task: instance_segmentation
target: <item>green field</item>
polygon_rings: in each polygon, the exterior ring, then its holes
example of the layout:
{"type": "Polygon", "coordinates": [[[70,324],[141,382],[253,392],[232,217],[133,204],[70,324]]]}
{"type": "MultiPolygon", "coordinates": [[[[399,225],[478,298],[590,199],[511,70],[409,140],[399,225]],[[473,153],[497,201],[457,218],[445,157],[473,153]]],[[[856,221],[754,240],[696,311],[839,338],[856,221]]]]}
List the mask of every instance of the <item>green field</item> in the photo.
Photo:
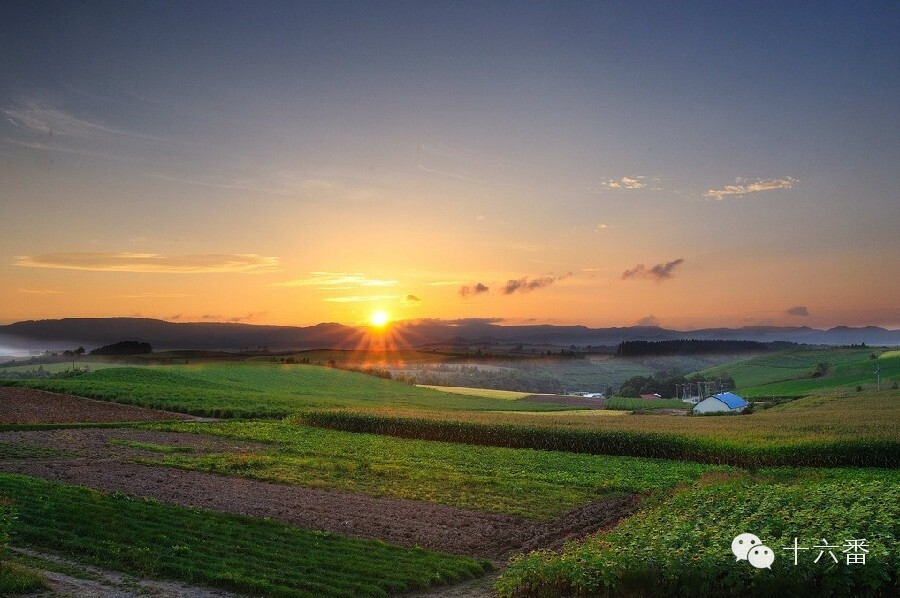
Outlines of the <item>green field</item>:
{"type": "Polygon", "coordinates": [[[541,551],[515,559],[496,585],[500,597],[569,595],[573,596],[618,595],[688,596],[707,595],[773,596],[895,596],[898,589],[900,565],[897,542],[900,537],[900,474],[895,470],[786,470],[762,470],[754,477],[697,486],[647,506],[613,530],[568,545],[559,553],[541,551]],[[755,534],[776,554],[771,569],[755,569],[748,562],[736,561],[730,550],[733,537],[748,532],[755,534]],[[846,565],[844,542],[854,539],[867,539],[866,564],[846,565]],[[823,538],[833,545],[838,564],[826,553],[822,562],[814,562],[823,538]],[[798,565],[793,565],[793,552],[784,551],[795,539],[808,551],[798,552],[798,565]]]}
{"type": "Polygon", "coordinates": [[[442,410],[559,410],[565,407],[537,403],[519,404],[513,401],[452,394],[338,369],[307,365],[250,364],[239,363],[183,366],[123,367],[100,370],[71,378],[25,380],[10,382],[18,385],[161,409],[214,417],[284,417],[300,409],[354,407],[381,405],[442,410]]]}
{"type": "Polygon", "coordinates": [[[900,382],[900,355],[891,357],[881,357],[876,360],[870,358],[837,364],[823,376],[814,378],[805,377],[795,380],[783,381],[749,387],[740,391],[748,397],[783,396],[801,396],[820,391],[835,389],[852,389],[858,386],[868,389],[876,388],[876,377],[874,371],[877,366],[881,369],[881,389],[889,388],[895,383],[900,382]]]}
{"type": "Polygon", "coordinates": [[[142,576],[171,579],[257,595],[296,597],[329,596],[381,596],[444,583],[482,573],[488,565],[472,559],[417,549],[406,549],[376,541],[356,540],[258,519],[167,505],[154,500],[104,493],[18,475],[0,474],[0,496],[12,501],[18,516],[11,539],[14,544],[55,551],[83,562],[142,576]]]}
{"type": "Polygon", "coordinates": [[[900,392],[885,391],[812,396],[748,415],[705,417],[646,415],[603,418],[568,416],[563,412],[541,416],[514,413],[430,412],[419,410],[376,409],[306,413],[301,416],[306,423],[335,429],[474,444],[688,460],[753,467],[775,465],[843,466],[849,465],[897,467],[900,462],[900,392]]]}
{"type": "MultiPolygon", "coordinates": [[[[900,377],[900,351],[884,352],[874,361],[870,349],[801,350],[759,356],[703,371],[732,375],[745,396],[806,396],[746,415],[701,417],[572,409],[515,400],[523,394],[479,389],[429,389],[329,367],[239,362],[103,369],[72,378],[18,381],[14,383],[152,407],[233,418],[215,422],[160,422],[135,425],[138,429],[203,434],[261,446],[251,451],[202,450],[147,439],[107,441],[144,453],[133,458],[146,465],[186,469],[376,496],[425,501],[546,521],[597,499],[624,493],[644,496],[638,512],[611,529],[567,544],[561,551],[540,550],[515,557],[494,588],[501,596],[896,595],[898,588],[900,514],[900,393],[889,384],[900,377]],[[807,561],[794,566],[783,550],[796,536],[804,546],[866,537],[870,552],[865,567],[807,561]],[[772,570],[757,570],[731,556],[730,539],[740,532],[754,532],[778,553],[772,570]],[[856,388],[880,364],[885,390],[856,388]],[[811,374],[822,360],[830,363],[826,373],[814,378],[811,374]]],[[[74,488],[13,475],[0,475],[0,497],[11,497],[20,515],[13,528],[13,544],[60,552],[78,560],[147,577],[169,578],[257,595],[379,595],[401,593],[482,573],[485,565],[474,560],[335,536],[275,523],[74,488]]],[[[3,441],[0,459],[38,459],[62,456],[51,450],[3,441]]],[[[680,401],[612,398],[607,408],[685,407],[680,401]]],[[[609,359],[605,367],[648,367],[609,359]]]]}
{"type": "Polygon", "coordinates": [[[703,370],[697,373],[709,378],[719,375],[728,375],[734,378],[738,393],[747,397],[782,396],[802,396],[822,389],[843,388],[853,388],[858,385],[875,388],[875,376],[873,372],[877,364],[882,367],[882,388],[888,388],[892,381],[900,380],[900,356],[895,352],[869,348],[800,349],[762,355],[732,363],[703,370]],[[818,363],[828,363],[828,371],[822,377],[812,377],[818,363]],[[872,354],[882,357],[876,360],[871,358],[872,354]]]}
{"type": "Polygon", "coordinates": [[[313,428],[288,423],[231,421],[219,423],[164,423],[141,426],[150,429],[212,434],[236,439],[271,443],[271,449],[260,453],[236,455],[227,453],[208,455],[170,454],[153,460],[167,465],[368,494],[428,501],[537,518],[551,518],[569,509],[612,492],[643,492],[691,482],[708,472],[723,472],[731,469],[704,465],[622,457],[583,455],[560,452],[513,449],[405,439],[373,434],[361,434],[313,428]]]}

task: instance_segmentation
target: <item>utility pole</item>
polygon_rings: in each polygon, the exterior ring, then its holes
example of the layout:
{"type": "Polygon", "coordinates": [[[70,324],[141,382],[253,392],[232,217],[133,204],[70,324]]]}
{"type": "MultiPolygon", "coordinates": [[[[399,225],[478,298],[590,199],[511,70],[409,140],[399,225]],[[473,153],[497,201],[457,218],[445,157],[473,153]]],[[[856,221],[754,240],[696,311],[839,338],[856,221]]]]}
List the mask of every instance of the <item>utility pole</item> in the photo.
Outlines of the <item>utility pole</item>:
{"type": "Polygon", "coordinates": [[[874,373],[876,374],[877,378],[877,390],[880,391],[880,365],[878,365],[875,370],[874,373]]]}

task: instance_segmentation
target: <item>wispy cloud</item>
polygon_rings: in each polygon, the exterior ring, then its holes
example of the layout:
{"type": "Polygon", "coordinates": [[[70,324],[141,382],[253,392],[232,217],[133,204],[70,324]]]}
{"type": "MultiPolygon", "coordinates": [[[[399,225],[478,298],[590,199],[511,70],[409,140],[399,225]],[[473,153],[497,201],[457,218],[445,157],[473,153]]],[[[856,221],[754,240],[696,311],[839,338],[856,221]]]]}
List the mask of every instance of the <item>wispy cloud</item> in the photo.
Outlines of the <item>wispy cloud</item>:
{"type": "Polygon", "coordinates": [[[248,322],[255,321],[264,316],[268,314],[268,311],[261,311],[257,312],[249,312],[248,314],[241,316],[228,317],[225,321],[231,323],[235,323],[248,322]]]}
{"type": "Polygon", "coordinates": [[[149,253],[65,252],[16,257],[13,263],[15,266],[91,271],[189,274],[208,273],[261,273],[278,271],[278,258],[263,256],[256,254],[217,254],[170,256],[149,253]]]}
{"type": "Polygon", "coordinates": [[[511,279],[506,282],[502,289],[502,294],[509,295],[516,293],[527,293],[539,289],[547,287],[559,280],[562,280],[565,276],[546,276],[537,278],[522,277],[518,279],[511,279]]]}
{"type": "Polygon", "coordinates": [[[588,190],[600,193],[604,191],[629,191],[638,190],[659,191],[663,190],[660,185],[661,179],[658,177],[652,177],[641,175],[635,175],[633,176],[626,176],[616,179],[609,178],[601,180],[598,187],[592,187],[588,190]]]}
{"type": "Polygon", "coordinates": [[[709,189],[702,196],[720,201],[729,196],[744,196],[749,194],[782,189],[791,189],[799,180],[790,176],[774,179],[758,179],[751,181],[744,178],[737,178],[734,185],[726,185],[717,189],[709,189]]]}
{"type": "Polygon", "coordinates": [[[623,280],[632,279],[642,279],[654,281],[658,283],[668,279],[672,278],[674,269],[679,265],[683,263],[685,259],[679,258],[669,262],[657,264],[648,269],[644,264],[639,264],[633,268],[625,270],[621,277],[623,280]]]}
{"type": "Polygon", "coordinates": [[[427,284],[430,286],[454,286],[463,284],[466,281],[462,280],[444,280],[440,281],[436,281],[427,284]]]}
{"type": "Polygon", "coordinates": [[[114,295],[115,297],[122,298],[180,298],[193,297],[197,295],[186,293],[172,293],[150,292],[143,292],[145,293],[123,294],[114,295]]]}
{"type": "Polygon", "coordinates": [[[788,315],[799,317],[806,317],[810,316],[810,312],[806,306],[799,305],[788,308],[785,312],[788,315]]]}
{"type": "Polygon", "coordinates": [[[155,173],[149,176],[162,180],[189,185],[215,189],[245,191],[280,196],[292,196],[300,194],[319,193],[338,193],[348,196],[353,196],[351,190],[332,180],[324,178],[304,178],[281,172],[263,172],[255,176],[236,177],[220,176],[210,176],[205,178],[176,176],[160,173],[155,173]]]}
{"type": "Polygon", "coordinates": [[[49,295],[64,294],[64,291],[49,289],[16,288],[16,292],[20,293],[38,295],[49,295]]]}
{"type": "Polygon", "coordinates": [[[418,163],[417,168],[422,171],[427,173],[469,182],[483,183],[484,181],[457,173],[430,168],[418,163]]]}
{"type": "Polygon", "coordinates": [[[313,286],[325,290],[348,289],[366,287],[388,287],[398,284],[398,280],[378,279],[371,279],[360,273],[324,272],[310,272],[308,277],[273,283],[273,286],[288,287],[300,287],[313,286]]]}
{"type": "Polygon", "coordinates": [[[1,111],[12,125],[34,134],[39,134],[48,139],[54,136],[73,139],[92,140],[113,137],[137,139],[146,141],[169,142],[170,140],[162,137],[135,132],[84,118],[35,100],[30,99],[5,108],[1,111]]]}
{"type": "Polygon", "coordinates": [[[325,298],[323,301],[341,303],[356,302],[380,301],[397,299],[401,297],[401,295],[368,295],[366,296],[355,296],[333,297],[325,298]]]}
{"type": "Polygon", "coordinates": [[[481,282],[471,285],[467,285],[461,286],[458,292],[461,297],[466,298],[470,296],[475,296],[489,292],[489,287],[481,282]]]}
{"type": "Polygon", "coordinates": [[[618,180],[610,179],[604,180],[601,184],[607,189],[616,189],[635,190],[644,189],[648,186],[645,181],[646,177],[642,176],[631,177],[625,176],[618,180]]]}

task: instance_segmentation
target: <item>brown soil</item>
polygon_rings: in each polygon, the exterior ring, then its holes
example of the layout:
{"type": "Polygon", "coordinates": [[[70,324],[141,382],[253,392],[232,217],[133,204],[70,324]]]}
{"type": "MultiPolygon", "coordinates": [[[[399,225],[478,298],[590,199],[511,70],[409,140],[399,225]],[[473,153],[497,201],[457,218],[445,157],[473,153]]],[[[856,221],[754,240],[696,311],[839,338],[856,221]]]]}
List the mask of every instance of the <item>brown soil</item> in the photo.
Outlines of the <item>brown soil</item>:
{"type": "Polygon", "coordinates": [[[585,409],[601,409],[605,408],[606,399],[561,395],[551,395],[537,394],[524,397],[519,401],[554,404],[585,409]]]}
{"type": "Polygon", "coordinates": [[[33,389],[16,387],[0,387],[0,424],[37,424],[116,422],[186,419],[191,418],[181,414],[107,402],[33,389]]]}
{"type": "Polygon", "coordinates": [[[516,553],[540,547],[559,547],[565,540],[610,527],[636,509],[639,496],[613,496],[579,507],[548,522],[539,522],[511,515],[473,510],[426,502],[376,497],[192,471],[142,465],[123,461],[135,457],[139,449],[107,444],[109,440],[129,438],[136,441],[199,447],[203,449],[222,450],[216,444],[230,441],[198,435],[139,431],[124,429],[80,429],[31,432],[0,432],[0,441],[71,449],[83,456],[21,459],[0,461],[0,471],[20,473],[61,482],[155,498],[165,502],[257,517],[266,517],[307,528],[328,531],[354,537],[378,539],[406,546],[417,546],[451,553],[481,557],[498,561],[516,553]]]}
{"type": "Polygon", "coordinates": [[[238,595],[229,592],[186,585],[178,582],[144,579],[118,572],[81,564],[63,557],[20,548],[9,548],[11,552],[38,560],[38,562],[30,561],[26,567],[43,575],[48,589],[28,594],[30,598],[41,598],[55,596],[89,596],[93,598],[136,598],[140,597],[171,598],[232,598],[238,595]],[[59,572],[60,568],[69,572],[65,573],[59,572]],[[44,563],[43,569],[39,563],[44,563]]]}
{"type": "Polygon", "coordinates": [[[93,459],[111,459],[122,461],[142,457],[159,457],[158,453],[138,447],[123,445],[122,442],[133,442],[168,446],[189,449],[192,453],[219,452],[245,453],[266,450],[270,447],[261,443],[256,443],[203,434],[166,432],[125,428],[67,428],[61,429],[30,431],[0,431],[0,444],[16,444],[65,452],[67,457],[89,457],[93,459]]]}

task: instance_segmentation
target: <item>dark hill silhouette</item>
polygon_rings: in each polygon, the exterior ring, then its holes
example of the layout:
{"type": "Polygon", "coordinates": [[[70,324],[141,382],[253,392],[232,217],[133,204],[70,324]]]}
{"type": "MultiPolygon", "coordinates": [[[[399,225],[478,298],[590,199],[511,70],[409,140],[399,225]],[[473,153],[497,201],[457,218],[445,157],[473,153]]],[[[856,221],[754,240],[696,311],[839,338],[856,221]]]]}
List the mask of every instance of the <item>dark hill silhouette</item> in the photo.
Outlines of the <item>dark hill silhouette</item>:
{"type": "MultiPolygon", "coordinates": [[[[81,345],[90,348],[126,340],[149,342],[157,350],[186,349],[219,350],[241,350],[265,347],[271,350],[326,348],[351,349],[359,346],[368,333],[368,328],[329,323],[305,327],[208,322],[178,323],[146,318],[66,318],[51,320],[31,320],[0,326],[0,346],[22,349],[66,348],[81,345]]],[[[824,330],[805,327],[769,327],[713,328],[685,331],[672,330],[654,326],[591,328],[584,326],[504,326],[496,319],[435,320],[428,319],[394,323],[395,339],[403,339],[402,344],[411,347],[446,344],[505,343],[611,346],[630,340],[658,341],[683,339],[714,340],[786,341],[810,344],[843,345],[865,343],[871,345],[900,345],[900,331],[871,326],[862,328],[840,327],[824,330]]]]}

